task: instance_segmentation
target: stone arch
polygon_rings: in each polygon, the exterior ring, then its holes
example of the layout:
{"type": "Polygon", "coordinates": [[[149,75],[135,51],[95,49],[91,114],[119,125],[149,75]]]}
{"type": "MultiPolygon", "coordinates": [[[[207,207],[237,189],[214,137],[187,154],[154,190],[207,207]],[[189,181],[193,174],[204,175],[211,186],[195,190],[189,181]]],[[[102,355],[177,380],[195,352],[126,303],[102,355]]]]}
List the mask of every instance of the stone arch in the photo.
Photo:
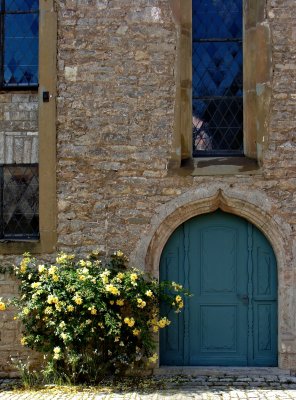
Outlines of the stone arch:
{"type": "Polygon", "coordinates": [[[149,231],[141,240],[131,256],[131,260],[134,265],[141,265],[146,270],[158,277],[158,269],[160,257],[165,244],[171,235],[177,227],[190,218],[203,214],[212,212],[218,209],[245,218],[263,232],[273,247],[277,260],[279,270],[283,269],[286,263],[288,257],[287,250],[285,252],[285,245],[288,241],[288,237],[290,233],[290,226],[275,215],[271,204],[265,194],[258,191],[235,191],[230,186],[226,187],[211,187],[210,189],[203,186],[196,190],[187,192],[158,209],[151,222],[151,227],[149,231]]]}

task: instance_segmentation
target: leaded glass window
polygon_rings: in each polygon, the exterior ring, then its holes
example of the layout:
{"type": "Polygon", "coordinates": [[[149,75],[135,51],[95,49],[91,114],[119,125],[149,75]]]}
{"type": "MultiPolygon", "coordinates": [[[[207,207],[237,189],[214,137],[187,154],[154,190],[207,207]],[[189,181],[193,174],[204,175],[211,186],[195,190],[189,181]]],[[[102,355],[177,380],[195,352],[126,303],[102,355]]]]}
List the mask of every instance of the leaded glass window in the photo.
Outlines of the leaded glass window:
{"type": "Polygon", "coordinates": [[[26,165],[1,165],[0,168],[0,230],[0,240],[10,240],[39,239],[39,221],[38,198],[39,189],[38,176],[38,165],[28,164],[26,165]]]}
{"type": "Polygon", "coordinates": [[[0,59],[0,86],[3,88],[33,88],[38,86],[38,50],[39,0],[0,0],[0,46],[1,50],[0,59]]]}
{"type": "Polygon", "coordinates": [[[226,156],[243,154],[243,65],[242,32],[242,0],[192,0],[192,11],[193,19],[192,23],[193,39],[192,57],[193,63],[192,82],[193,88],[192,93],[193,115],[193,156],[226,156]]]}

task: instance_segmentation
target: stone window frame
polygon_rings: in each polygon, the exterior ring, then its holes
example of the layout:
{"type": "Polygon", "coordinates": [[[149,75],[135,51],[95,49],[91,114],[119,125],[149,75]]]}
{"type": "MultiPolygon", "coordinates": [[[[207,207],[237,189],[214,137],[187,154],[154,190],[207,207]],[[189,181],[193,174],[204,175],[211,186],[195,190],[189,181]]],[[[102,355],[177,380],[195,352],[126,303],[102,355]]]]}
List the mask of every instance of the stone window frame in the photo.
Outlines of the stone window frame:
{"type": "MultiPolygon", "coordinates": [[[[270,27],[267,20],[267,6],[265,0],[243,0],[244,25],[243,30],[243,79],[244,97],[243,101],[244,113],[244,157],[236,157],[234,164],[243,165],[245,173],[255,169],[254,165],[261,168],[263,159],[263,153],[267,145],[269,116],[269,108],[271,96],[272,66],[271,38],[270,27]],[[250,164],[248,169],[248,159],[250,164]]],[[[178,168],[182,165],[186,165],[186,160],[197,166],[202,165],[203,158],[192,158],[192,0],[170,0],[172,12],[177,29],[176,83],[175,116],[169,167],[178,168]]],[[[208,164],[218,164],[218,174],[222,171],[219,166],[228,164],[232,157],[218,157],[204,158],[208,164]]],[[[213,167],[208,174],[215,174],[213,167]]],[[[238,168],[234,168],[233,173],[238,172],[238,168]]]]}
{"type": "Polygon", "coordinates": [[[39,142],[39,228],[40,236],[39,240],[0,242],[0,254],[21,254],[25,252],[36,253],[50,253],[55,251],[57,238],[56,229],[57,212],[56,199],[56,89],[57,85],[56,80],[57,73],[56,66],[57,40],[57,16],[54,6],[54,0],[39,0],[39,76],[38,99],[38,120],[39,142]],[[43,92],[49,92],[49,101],[43,101],[43,92]]]}

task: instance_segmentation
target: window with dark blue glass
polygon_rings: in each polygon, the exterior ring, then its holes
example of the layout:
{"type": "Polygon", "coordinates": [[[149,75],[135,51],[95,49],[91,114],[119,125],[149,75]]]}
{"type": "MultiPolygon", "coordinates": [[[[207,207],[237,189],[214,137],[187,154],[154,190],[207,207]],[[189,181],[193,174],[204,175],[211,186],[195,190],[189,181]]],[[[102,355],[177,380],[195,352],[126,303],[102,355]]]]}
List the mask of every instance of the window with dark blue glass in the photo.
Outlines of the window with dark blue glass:
{"type": "Polygon", "coordinates": [[[192,11],[193,18],[192,25],[193,37],[192,60],[193,64],[192,73],[193,135],[193,156],[230,156],[243,154],[243,64],[242,31],[243,22],[242,9],[242,0],[192,0],[192,11]]]}
{"type": "Polygon", "coordinates": [[[2,88],[36,88],[38,85],[38,46],[39,4],[39,0],[0,0],[0,44],[1,48],[0,61],[1,74],[0,75],[0,84],[2,88]]]}

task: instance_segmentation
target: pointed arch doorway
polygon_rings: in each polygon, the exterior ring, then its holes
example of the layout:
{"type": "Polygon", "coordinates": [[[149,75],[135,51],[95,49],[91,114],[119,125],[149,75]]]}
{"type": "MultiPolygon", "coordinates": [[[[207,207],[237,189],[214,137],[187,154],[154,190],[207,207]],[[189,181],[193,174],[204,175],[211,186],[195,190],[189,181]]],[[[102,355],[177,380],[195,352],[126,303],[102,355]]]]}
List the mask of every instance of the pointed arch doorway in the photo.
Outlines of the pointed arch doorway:
{"type": "Polygon", "coordinates": [[[173,323],[160,333],[160,365],[200,365],[227,366],[277,366],[277,272],[275,255],[270,244],[264,235],[253,225],[243,218],[217,210],[218,211],[189,219],[174,231],[164,248],[160,262],[160,280],[171,280],[182,283],[193,295],[187,302],[183,313],[169,315],[173,323]]]}

